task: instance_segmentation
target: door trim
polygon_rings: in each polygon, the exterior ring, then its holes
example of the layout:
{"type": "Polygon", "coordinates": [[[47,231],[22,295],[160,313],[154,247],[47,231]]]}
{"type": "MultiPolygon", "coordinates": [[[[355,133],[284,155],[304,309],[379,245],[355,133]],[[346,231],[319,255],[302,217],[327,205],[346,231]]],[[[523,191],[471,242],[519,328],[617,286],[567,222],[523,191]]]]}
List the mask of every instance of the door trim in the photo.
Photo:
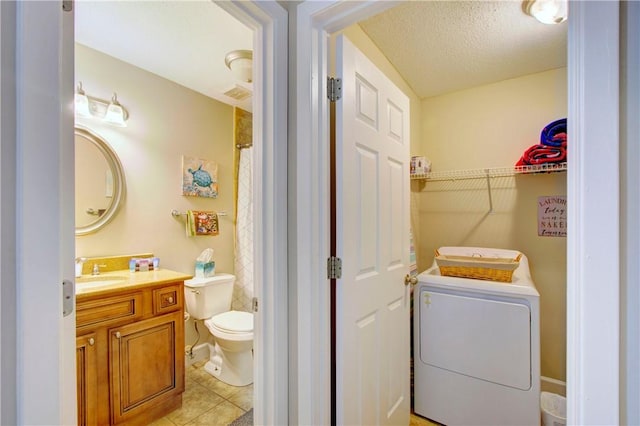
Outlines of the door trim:
{"type": "MultiPolygon", "coordinates": [[[[618,363],[619,345],[618,267],[620,258],[618,247],[619,231],[617,218],[619,213],[617,180],[619,165],[615,157],[618,151],[618,22],[618,2],[572,2],[569,23],[569,124],[573,142],[569,147],[572,157],[568,180],[568,193],[570,229],[567,241],[569,252],[567,285],[568,291],[568,421],[572,424],[612,422],[619,417],[618,363]],[[604,163],[598,159],[599,144],[593,143],[594,135],[607,134],[609,152],[604,163]],[[596,271],[591,256],[601,265],[611,266],[596,271]],[[612,208],[603,218],[601,205],[612,208]],[[600,280],[605,271],[613,271],[604,281],[600,280]],[[614,185],[601,185],[608,179],[614,179],[614,185]],[[601,96],[597,102],[590,101],[595,94],[601,96]],[[579,402],[589,400],[589,407],[579,402]],[[595,59],[602,54],[607,60],[595,59]],[[592,229],[598,233],[588,236],[592,229]]],[[[292,381],[290,405],[290,422],[302,424],[327,424],[330,420],[330,309],[329,284],[323,271],[329,251],[329,159],[328,107],[325,92],[328,63],[327,35],[396,4],[370,1],[354,2],[328,1],[324,2],[305,2],[292,6],[291,57],[296,59],[292,65],[290,131],[294,141],[290,150],[291,192],[290,259],[291,281],[297,283],[291,314],[294,325],[290,333],[292,381]]]]}
{"type": "MultiPolygon", "coordinates": [[[[67,235],[74,244],[73,215],[62,214],[73,207],[73,191],[59,191],[59,184],[68,180],[65,169],[73,175],[73,168],[50,158],[73,158],[73,118],[72,111],[73,73],[67,71],[69,63],[61,44],[62,34],[74,27],[65,26],[60,2],[19,2],[15,5],[3,2],[0,8],[2,29],[2,155],[2,162],[18,160],[15,167],[2,168],[0,230],[9,247],[0,253],[2,288],[1,310],[2,316],[2,385],[0,418],[7,424],[75,424],[75,373],[66,373],[68,365],[75,363],[75,316],[61,321],[60,284],[62,276],[73,277],[73,251],[64,240],[67,235]],[[74,333],[68,340],[60,336],[68,329],[69,322],[74,333]],[[18,73],[5,72],[16,60],[18,73]],[[45,214],[47,227],[32,226],[41,222],[45,214]],[[15,85],[16,93],[4,89],[15,85]],[[17,173],[18,183],[8,175],[17,173]],[[11,229],[15,229],[15,238],[11,237],[11,229]]],[[[252,1],[220,4],[242,21],[260,29],[256,39],[263,52],[262,58],[253,58],[264,78],[261,86],[255,83],[256,102],[266,113],[256,125],[264,141],[263,163],[258,170],[263,184],[256,196],[262,197],[261,228],[256,256],[264,256],[257,295],[261,300],[261,314],[256,320],[258,331],[256,363],[264,365],[255,386],[258,405],[253,409],[256,422],[263,424],[287,424],[288,367],[287,350],[287,257],[287,217],[286,213],[287,185],[287,12],[276,2],[252,1]]]]}
{"type": "Polygon", "coordinates": [[[571,5],[568,39],[569,133],[572,141],[568,147],[569,165],[567,179],[568,208],[567,275],[567,419],[569,424],[619,424],[620,409],[619,366],[620,342],[620,265],[619,90],[619,2],[585,2],[573,1],[571,5]]]}
{"type": "Polygon", "coordinates": [[[253,111],[261,111],[260,115],[254,113],[253,128],[255,158],[263,160],[254,162],[256,181],[261,183],[254,188],[254,216],[259,219],[254,222],[254,272],[255,282],[254,295],[259,301],[259,309],[254,315],[254,403],[253,408],[255,424],[288,424],[288,292],[287,269],[287,131],[288,25],[287,11],[275,2],[250,1],[243,2],[215,1],[218,5],[254,31],[254,47],[253,64],[255,72],[254,85],[253,111]]]}

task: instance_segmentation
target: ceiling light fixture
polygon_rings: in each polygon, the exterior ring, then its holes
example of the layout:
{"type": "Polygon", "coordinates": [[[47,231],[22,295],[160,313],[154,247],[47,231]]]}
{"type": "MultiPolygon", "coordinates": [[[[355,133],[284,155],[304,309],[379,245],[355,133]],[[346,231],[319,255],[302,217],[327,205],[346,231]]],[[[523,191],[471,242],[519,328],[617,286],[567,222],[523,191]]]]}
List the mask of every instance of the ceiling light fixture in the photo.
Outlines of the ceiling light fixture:
{"type": "Polygon", "coordinates": [[[245,82],[252,82],[252,50],[235,50],[228,53],[225,57],[225,64],[232,72],[238,80],[245,82]]]}
{"type": "Polygon", "coordinates": [[[127,127],[126,121],[129,116],[127,111],[118,101],[116,92],[114,93],[111,102],[99,99],[86,95],[82,87],[82,83],[79,81],[75,97],[75,111],[76,117],[87,118],[93,118],[100,119],[109,124],[121,127],[127,127]]]}
{"type": "Polygon", "coordinates": [[[535,18],[540,22],[546,24],[558,24],[566,21],[568,14],[568,4],[567,0],[526,0],[523,6],[526,13],[535,18]]]}

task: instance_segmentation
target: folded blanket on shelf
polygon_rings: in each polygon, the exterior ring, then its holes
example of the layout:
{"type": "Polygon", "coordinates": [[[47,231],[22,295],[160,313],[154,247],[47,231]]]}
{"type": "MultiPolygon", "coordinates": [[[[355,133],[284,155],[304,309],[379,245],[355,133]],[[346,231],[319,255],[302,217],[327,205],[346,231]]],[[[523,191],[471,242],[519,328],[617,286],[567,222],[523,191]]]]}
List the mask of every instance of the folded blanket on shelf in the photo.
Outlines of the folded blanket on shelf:
{"type": "Polygon", "coordinates": [[[567,147],[567,119],[563,118],[552,122],[543,128],[540,138],[540,144],[548,146],[557,147],[567,147]]]}
{"type": "Polygon", "coordinates": [[[516,166],[533,165],[548,163],[560,163],[566,161],[566,149],[561,146],[558,147],[536,144],[525,151],[521,158],[516,164],[516,166]]]}

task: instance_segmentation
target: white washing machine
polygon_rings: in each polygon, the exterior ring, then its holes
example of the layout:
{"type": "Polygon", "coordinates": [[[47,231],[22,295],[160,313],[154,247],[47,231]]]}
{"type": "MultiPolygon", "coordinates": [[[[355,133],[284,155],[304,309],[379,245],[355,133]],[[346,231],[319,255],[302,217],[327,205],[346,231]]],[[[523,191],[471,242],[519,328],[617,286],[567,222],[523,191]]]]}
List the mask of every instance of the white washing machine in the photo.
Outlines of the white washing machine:
{"type": "MultiPolygon", "coordinates": [[[[539,331],[539,295],[530,275],[528,259],[523,255],[510,283],[441,276],[435,261],[432,267],[418,276],[418,283],[414,291],[414,409],[417,414],[447,425],[540,425],[540,354],[539,331]]],[[[519,251],[471,247],[442,247],[438,251],[444,255],[480,255],[490,257],[515,258],[519,251]]]]}

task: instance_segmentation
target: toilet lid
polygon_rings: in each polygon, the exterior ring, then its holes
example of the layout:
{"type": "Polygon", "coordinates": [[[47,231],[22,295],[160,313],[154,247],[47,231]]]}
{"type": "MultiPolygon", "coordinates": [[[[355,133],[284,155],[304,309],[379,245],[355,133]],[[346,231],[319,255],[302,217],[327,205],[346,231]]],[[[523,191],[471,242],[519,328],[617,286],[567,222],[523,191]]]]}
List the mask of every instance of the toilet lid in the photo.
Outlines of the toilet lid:
{"type": "Polygon", "coordinates": [[[211,319],[211,323],[218,329],[229,332],[242,333],[253,332],[253,314],[247,312],[237,311],[229,311],[215,316],[211,319]]]}

